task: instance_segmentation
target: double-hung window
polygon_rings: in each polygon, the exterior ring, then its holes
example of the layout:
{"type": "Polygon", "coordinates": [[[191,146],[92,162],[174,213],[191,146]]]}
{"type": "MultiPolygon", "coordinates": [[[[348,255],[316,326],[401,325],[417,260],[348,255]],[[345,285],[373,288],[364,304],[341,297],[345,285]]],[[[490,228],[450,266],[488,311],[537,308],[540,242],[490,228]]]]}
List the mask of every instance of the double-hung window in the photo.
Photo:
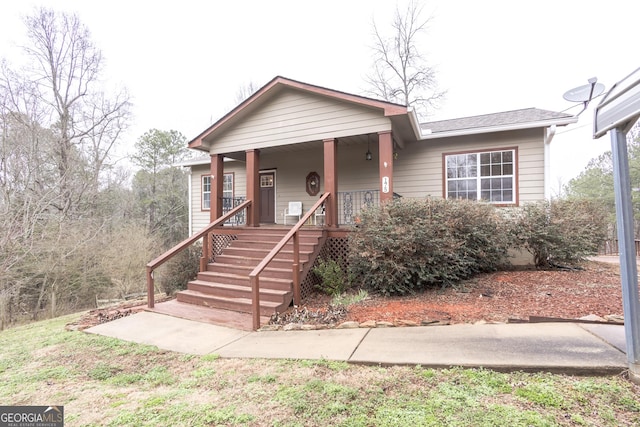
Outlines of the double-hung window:
{"type": "Polygon", "coordinates": [[[453,154],[444,154],[446,180],[445,197],[450,198],[485,201],[496,204],[516,204],[516,161],[517,153],[516,149],[499,149],[501,150],[453,154]]]}
{"type": "Polygon", "coordinates": [[[202,210],[206,210],[210,209],[211,203],[211,177],[208,175],[202,175],[202,210]]]}
{"type": "MultiPolygon", "coordinates": [[[[206,210],[210,209],[211,205],[211,175],[202,175],[202,209],[206,210]]],[[[231,200],[233,199],[234,191],[234,173],[225,173],[223,176],[223,192],[222,197],[231,200]]]]}

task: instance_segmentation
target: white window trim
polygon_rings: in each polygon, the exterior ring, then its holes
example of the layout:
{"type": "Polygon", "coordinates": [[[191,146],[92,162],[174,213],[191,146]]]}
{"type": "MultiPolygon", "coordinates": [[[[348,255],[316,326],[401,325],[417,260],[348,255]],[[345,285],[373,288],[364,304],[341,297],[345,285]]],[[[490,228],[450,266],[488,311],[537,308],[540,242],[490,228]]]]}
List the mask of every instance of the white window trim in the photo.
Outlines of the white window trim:
{"type": "Polygon", "coordinates": [[[476,188],[476,201],[495,205],[510,206],[517,206],[519,202],[518,185],[518,181],[517,177],[518,171],[518,151],[517,147],[507,147],[505,148],[496,148],[459,152],[443,153],[443,168],[444,190],[444,198],[449,200],[449,182],[453,179],[448,177],[448,158],[452,156],[465,155],[477,155],[476,173],[476,177],[468,177],[467,179],[475,178],[477,183],[476,188]],[[500,152],[506,151],[511,151],[513,160],[513,170],[511,175],[501,175],[485,177],[480,175],[481,168],[480,157],[481,154],[500,152]],[[482,179],[499,178],[511,178],[512,182],[512,201],[497,201],[483,200],[481,184],[482,179]]]}
{"type": "Polygon", "coordinates": [[[202,175],[201,178],[201,210],[203,211],[207,211],[211,209],[211,204],[210,206],[211,198],[211,176],[209,175],[202,175]],[[209,179],[209,192],[205,191],[205,180],[209,179]],[[205,194],[209,194],[209,206],[205,206],[205,194]]]}
{"type": "MultiPolygon", "coordinates": [[[[206,174],[201,176],[201,211],[209,211],[211,208],[211,176],[206,174]],[[209,206],[205,206],[205,194],[209,193],[209,206]],[[209,180],[209,192],[205,191],[205,180],[209,180]]],[[[234,198],[235,186],[235,177],[233,172],[231,172],[222,174],[225,176],[232,176],[231,184],[232,188],[231,189],[231,195],[230,197],[234,198]]],[[[223,187],[223,198],[225,191],[223,187]]]]}

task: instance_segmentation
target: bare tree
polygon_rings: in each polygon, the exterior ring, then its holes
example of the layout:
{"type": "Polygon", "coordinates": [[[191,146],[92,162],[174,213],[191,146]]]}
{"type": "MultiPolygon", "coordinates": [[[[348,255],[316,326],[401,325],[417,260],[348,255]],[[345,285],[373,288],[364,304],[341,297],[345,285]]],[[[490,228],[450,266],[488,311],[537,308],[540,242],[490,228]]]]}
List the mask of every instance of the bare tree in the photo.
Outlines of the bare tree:
{"type": "Polygon", "coordinates": [[[370,87],[368,93],[373,96],[380,97],[388,101],[414,107],[420,116],[426,116],[429,110],[436,107],[438,103],[444,96],[445,92],[438,89],[435,69],[428,62],[421,52],[419,45],[421,36],[427,32],[427,28],[431,18],[424,19],[421,17],[424,7],[417,0],[412,0],[403,13],[397,6],[391,26],[393,33],[391,37],[387,37],[379,29],[374,20],[373,25],[374,44],[372,48],[374,61],[371,73],[365,78],[370,87]]]}
{"type": "Polygon", "coordinates": [[[101,253],[109,240],[104,236],[115,208],[96,207],[99,201],[112,199],[114,206],[118,201],[111,196],[104,197],[104,174],[111,166],[110,155],[128,122],[130,106],[127,91],[119,91],[113,96],[106,96],[101,84],[101,53],[91,41],[88,29],[76,17],[41,8],[25,19],[29,43],[23,50],[29,60],[24,69],[13,69],[4,59],[0,64],[0,328],[12,321],[19,310],[34,318],[47,307],[53,315],[60,307],[77,308],[84,307],[99,286],[108,286],[110,279],[100,260],[101,253]]]}
{"type": "Polygon", "coordinates": [[[102,56],[100,50],[92,43],[88,28],[84,26],[76,15],[59,14],[49,9],[41,8],[33,15],[26,17],[25,22],[30,44],[23,49],[32,60],[25,73],[29,81],[35,82],[33,90],[37,95],[48,123],[41,123],[55,130],[55,143],[52,153],[57,169],[58,188],[60,197],[56,208],[64,215],[69,215],[81,202],[88,186],[96,186],[99,173],[121,132],[125,128],[129,115],[129,98],[124,90],[112,99],[106,99],[99,86],[102,67],[102,56]],[[93,179],[85,179],[87,163],[91,163],[93,179]]]}

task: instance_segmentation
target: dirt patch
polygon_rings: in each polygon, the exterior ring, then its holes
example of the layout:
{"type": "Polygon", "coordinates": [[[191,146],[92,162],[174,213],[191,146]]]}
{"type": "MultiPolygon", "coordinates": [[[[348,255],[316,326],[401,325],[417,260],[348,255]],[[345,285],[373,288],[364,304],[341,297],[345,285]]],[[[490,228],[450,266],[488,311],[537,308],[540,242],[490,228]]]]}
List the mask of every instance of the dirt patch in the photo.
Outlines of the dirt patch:
{"type": "MultiPolygon", "coordinates": [[[[147,306],[147,300],[138,299],[111,305],[107,307],[93,309],[82,316],[76,321],[66,325],[67,330],[83,330],[97,325],[115,320],[145,310],[147,306]]],[[[157,303],[170,300],[172,297],[165,296],[161,297],[156,297],[155,302],[157,303]]]]}

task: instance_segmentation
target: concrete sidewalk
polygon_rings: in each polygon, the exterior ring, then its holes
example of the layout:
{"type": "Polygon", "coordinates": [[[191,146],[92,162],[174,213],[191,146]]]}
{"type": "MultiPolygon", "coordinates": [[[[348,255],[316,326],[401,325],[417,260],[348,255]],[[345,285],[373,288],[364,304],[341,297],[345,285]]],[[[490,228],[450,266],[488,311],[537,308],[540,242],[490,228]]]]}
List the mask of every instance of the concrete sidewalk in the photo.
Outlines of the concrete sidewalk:
{"type": "Polygon", "coordinates": [[[90,328],[86,332],[152,345],[168,350],[192,354],[205,354],[214,353],[227,358],[318,359],[338,360],[355,363],[389,365],[420,365],[426,367],[482,367],[505,371],[525,370],[575,374],[617,374],[627,369],[624,327],[616,325],[560,323],[459,325],[389,328],[332,329],[307,331],[281,331],[247,332],[178,318],[151,312],[142,312],[90,328]]]}

